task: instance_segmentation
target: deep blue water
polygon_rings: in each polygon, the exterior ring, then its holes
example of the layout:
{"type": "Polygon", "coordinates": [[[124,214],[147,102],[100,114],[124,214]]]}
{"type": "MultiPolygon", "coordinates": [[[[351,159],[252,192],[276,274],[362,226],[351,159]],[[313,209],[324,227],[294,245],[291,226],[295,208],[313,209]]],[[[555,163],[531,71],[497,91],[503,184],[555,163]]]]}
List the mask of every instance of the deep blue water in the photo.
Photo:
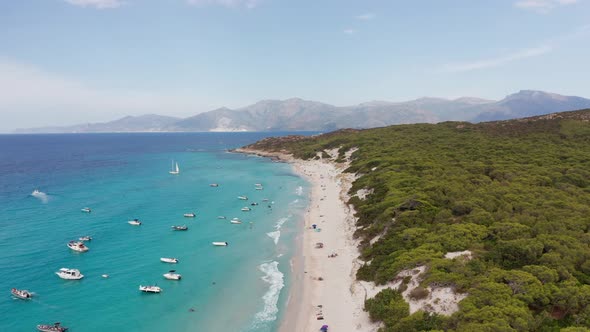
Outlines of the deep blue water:
{"type": "Polygon", "coordinates": [[[161,134],[0,135],[0,313],[0,331],[33,331],[36,324],[60,321],[74,331],[276,331],[288,293],[289,265],[295,236],[306,202],[307,184],[293,174],[289,165],[272,162],[268,159],[225,152],[227,149],[242,146],[271,135],[267,133],[169,133],[161,134]],[[62,267],[77,268],[86,276],[81,281],[64,281],[53,273],[62,267]],[[91,235],[90,252],[74,253],[65,244],[84,235],[91,235]],[[36,294],[32,301],[14,300],[9,292],[12,287],[28,289],[36,294]],[[164,289],[161,294],[142,294],[138,289],[139,284],[156,284],[164,289]],[[161,275],[173,268],[184,277],[181,281],[166,280],[161,275]],[[160,262],[159,257],[178,257],[180,264],[172,265],[160,262]],[[180,175],[168,174],[173,159],[180,164],[180,175]],[[185,232],[171,231],[171,225],[186,225],[190,228],[185,232]],[[130,218],[138,218],[144,223],[138,227],[127,224],[130,218]],[[213,247],[211,241],[228,241],[228,247],[213,247]],[[36,188],[45,193],[44,197],[34,197],[29,194],[36,188]],[[234,216],[244,222],[238,225],[228,223],[234,216]],[[183,218],[186,212],[196,212],[197,218],[183,218]],[[255,190],[254,183],[262,183],[265,190],[255,190]],[[87,206],[92,208],[92,213],[83,213],[80,209],[87,206]],[[241,212],[243,206],[251,206],[252,212],[241,212]],[[240,195],[249,196],[248,202],[236,198],[240,195]],[[209,183],[219,183],[219,188],[210,187],[209,183]]]}

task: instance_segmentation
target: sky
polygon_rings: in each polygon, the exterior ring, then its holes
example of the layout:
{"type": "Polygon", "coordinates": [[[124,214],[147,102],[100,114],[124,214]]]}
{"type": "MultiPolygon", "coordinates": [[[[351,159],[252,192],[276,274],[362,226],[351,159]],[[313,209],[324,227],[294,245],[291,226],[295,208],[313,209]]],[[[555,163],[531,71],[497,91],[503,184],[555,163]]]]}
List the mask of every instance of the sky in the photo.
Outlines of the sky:
{"type": "Polygon", "coordinates": [[[110,121],[127,115],[156,114],[184,117],[221,107],[240,108],[264,99],[285,99],[295,97],[343,106],[375,100],[404,101],[426,96],[449,98],[468,96],[497,99],[524,89],[539,90],[590,98],[590,0],[294,0],[2,0],[0,4],[0,132],[9,132],[18,128],[110,121]]]}

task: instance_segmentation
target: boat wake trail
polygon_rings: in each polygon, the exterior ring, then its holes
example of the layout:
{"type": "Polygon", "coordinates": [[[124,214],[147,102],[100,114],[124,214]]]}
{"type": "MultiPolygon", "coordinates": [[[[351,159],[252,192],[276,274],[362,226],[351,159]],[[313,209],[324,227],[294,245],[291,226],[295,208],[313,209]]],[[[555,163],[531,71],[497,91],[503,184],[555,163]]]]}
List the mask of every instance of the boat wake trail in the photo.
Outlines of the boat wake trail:
{"type": "Polygon", "coordinates": [[[253,328],[260,327],[262,324],[276,320],[278,311],[278,301],[281,289],[284,287],[284,274],[278,270],[278,261],[271,261],[273,262],[264,263],[259,266],[259,270],[265,274],[261,279],[270,285],[270,287],[263,297],[264,303],[264,308],[255,315],[255,320],[253,324],[253,328]]]}

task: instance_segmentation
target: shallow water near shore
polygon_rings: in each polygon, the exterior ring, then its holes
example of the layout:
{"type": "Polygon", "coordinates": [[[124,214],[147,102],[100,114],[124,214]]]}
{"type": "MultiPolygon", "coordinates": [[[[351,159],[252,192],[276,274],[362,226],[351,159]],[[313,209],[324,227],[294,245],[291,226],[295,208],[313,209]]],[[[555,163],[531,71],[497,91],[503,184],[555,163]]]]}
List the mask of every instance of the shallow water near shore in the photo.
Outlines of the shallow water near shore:
{"type": "Polygon", "coordinates": [[[238,147],[271,135],[259,133],[179,133],[171,134],[4,135],[0,136],[0,293],[1,331],[30,331],[38,324],[60,321],[72,331],[126,330],[131,331],[276,331],[285,305],[291,276],[289,264],[299,223],[306,207],[308,186],[305,181],[293,174],[290,165],[259,157],[228,153],[226,149],[238,147]],[[67,242],[85,235],[93,236],[88,253],[75,253],[66,247],[67,242]],[[86,276],[80,281],[63,281],[53,273],[62,267],[77,268],[86,276]],[[9,292],[12,286],[36,293],[32,301],[13,300],[9,292]],[[139,284],[156,284],[164,289],[161,294],[141,294],[138,289],[139,284]],[[183,275],[182,281],[167,281],[161,275],[172,268],[183,275]],[[179,162],[180,175],[169,175],[172,159],[179,162]],[[159,261],[159,257],[178,257],[179,264],[166,264],[159,261]],[[188,225],[187,232],[172,231],[171,225],[188,225]],[[126,222],[137,217],[144,223],[139,228],[126,222]],[[213,247],[212,241],[228,241],[228,247],[213,247]],[[29,195],[36,188],[46,194],[38,197],[29,195]],[[229,219],[239,217],[243,224],[230,224],[229,219]],[[196,218],[184,218],[183,213],[196,212],[196,218]],[[92,208],[92,213],[83,213],[80,209],[87,206],[92,208]],[[264,190],[256,190],[254,183],[263,183],[264,190]],[[248,202],[236,198],[240,195],[249,196],[248,202]],[[243,206],[250,206],[251,212],[241,212],[243,206]],[[209,183],[218,183],[220,187],[210,187],[209,183]]]}

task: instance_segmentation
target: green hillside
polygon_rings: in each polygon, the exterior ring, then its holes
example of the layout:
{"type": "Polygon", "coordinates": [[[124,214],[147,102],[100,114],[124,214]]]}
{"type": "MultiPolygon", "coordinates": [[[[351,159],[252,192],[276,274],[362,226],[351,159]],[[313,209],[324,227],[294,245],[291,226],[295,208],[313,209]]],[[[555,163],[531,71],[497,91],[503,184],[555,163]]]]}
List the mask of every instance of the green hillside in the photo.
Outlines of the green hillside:
{"type": "Polygon", "coordinates": [[[351,196],[361,189],[369,189],[373,191],[364,201],[354,196],[350,200],[357,210],[358,228],[356,234],[362,241],[362,257],[367,263],[358,271],[357,278],[382,284],[389,282],[402,270],[422,265],[429,266],[421,286],[452,286],[458,292],[470,294],[459,304],[460,310],[449,318],[421,312],[408,316],[407,305],[396,291],[385,291],[365,304],[372,319],[385,321],[384,331],[590,331],[580,327],[590,327],[590,109],[525,119],[475,124],[454,122],[394,126],[367,130],[344,130],[309,138],[293,137],[263,140],[248,147],[272,151],[285,150],[302,159],[314,158],[325,149],[339,148],[340,160],[350,148],[358,148],[347,171],[360,175],[350,191],[351,196]],[[445,252],[470,250],[474,253],[472,261],[443,259],[445,252]],[[368,241],[379,235],[380,239],[371,246],[368,241]]]}

